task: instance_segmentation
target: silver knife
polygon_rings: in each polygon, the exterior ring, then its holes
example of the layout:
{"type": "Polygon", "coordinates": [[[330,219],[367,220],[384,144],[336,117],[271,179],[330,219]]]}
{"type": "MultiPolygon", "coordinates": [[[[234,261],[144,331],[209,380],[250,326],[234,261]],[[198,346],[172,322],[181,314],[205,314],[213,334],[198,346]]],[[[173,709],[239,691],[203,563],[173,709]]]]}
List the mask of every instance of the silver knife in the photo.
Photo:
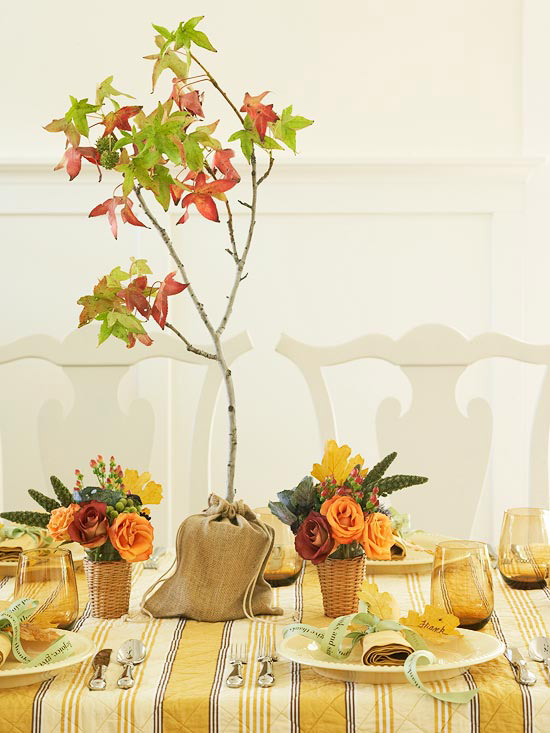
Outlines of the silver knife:
{"type": "Polygon", "coordinates": [[[515,678],[518,684],[530,686],[535,684],[537,679],[536,675],[528,669],[527,663],[521,652],[516,647],[507,647],[504,654],[513,667],[515,678]]]}
{"type": "Polygon", "coordinates": [[[93,676],[88,683],[88,688],[93,691],[98,690],[106,690],[106,685],[105,674],[110,661],[112,649],[101,649],[95,656],[92,662],[95,671],[93,676]]]}

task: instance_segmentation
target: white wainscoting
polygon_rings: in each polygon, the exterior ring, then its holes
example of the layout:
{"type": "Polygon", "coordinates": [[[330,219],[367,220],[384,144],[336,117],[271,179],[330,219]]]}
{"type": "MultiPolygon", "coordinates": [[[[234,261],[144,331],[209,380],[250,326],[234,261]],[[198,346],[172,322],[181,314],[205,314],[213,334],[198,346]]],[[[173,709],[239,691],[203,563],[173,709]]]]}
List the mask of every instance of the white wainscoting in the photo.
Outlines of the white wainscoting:
{"type": "MultiPolygon", "coordinates": [[[[233,370],[238,394],[239,446],[238,493],[253,506],[262,506],[277,490],[294,485],[320,457],[327,427],[319,421],[306,381],[296,364],[275,350],[282,336],[316,347],[334,347],[373,333],[398,339],[421,324],[442,324],[471,337],[493,331],[525,339],[525,304],[534,273],[525,274],[526,182],[541,163],[537,158],[376,160],[324,162],[304,159],[277,167],[261,192],[256,240],[227,339],[241,339],[233,370]]],[[[89,291],[97,278],[132,255],[146,258],[161,277],[173,268],[154,232],[122,225],[115,243],[103,218],[86,220],[92,207],[112,194],[112,178],[97,185],[91,167],[72,183],[42,162],[0,165],[0,225],[2,238],[4,315],[0,344],[0,363],[17,349],[28,358],[0,366],[2,499],[4,509],[33,505],[24,489],[46,487],[51,472],[71,483],[73,470],[96,452],[114,455],[134,468],[147,469],[166,486],[167,502],[157,510],[157,525],[172,536],[183,516],[202,507],[210,490],[223,491],[226,456],[223,394],[214,405],[214,373],[183,351],[179,361],[164,358],[178,346],[166,333],[147,354],[115,344],[94,350],[95,326],[88,327],[72,337],[78,314],[77,297],[89,291]],[[6,345],[38,334],[51,339],[15,346],[6,345]],[[133,364],[133,359],[154,354],[159,357],[133,364]]],[[[468,366],[456,384],[456,400],[463,415],[485,401],[483,431],[467,430],[463,443],[453,440],[457,432],[441,423],[441,435],[449,430],[448,454],[437,456],[438,493],[412,489],[395,506],[412,511],[415,524],[459,531],[467,524],[474,535],[495,541],[503,507],[545,499],[544,477],[529,483],[530,436],[546,363],[526,367],[507,360],[486,360],[468,366]],[[446,492],[470,481],[468,465],[490,446],[487,470],[475,468],[476,500],[468,500],[457,519],[447,511],[446,492]],[[446,462],[451,480],[446,487],[441,471],[446,462]]],[[[387,398],[395,397],[395,416],[406,414],[412,400],[411,383],[397,366],[376,358],[323,367],[337,438],[362,452],[370,466],[389,448],[402,452],[407,461],[396,461],[397,470],[430,475],[430,445],[414,454],[403,431],[382,440],[376,415],[387,398]]],[[[176,229],[174,216],[168,223],[202,300],[221,314],[231,275],[231,259],[223,253],[225,228],[194,217],[176,229]]],[[[172,300],[172,320],[196,342],[207,342],[201,326],[184,294],[172,300]]],[[[414,383],[437,417],[437,382],[451,366],[447,363],[436,365],[428,381],[414,383]]],[[[245,209],[235,215],[238,232],[245,225],[245,209]]]]}

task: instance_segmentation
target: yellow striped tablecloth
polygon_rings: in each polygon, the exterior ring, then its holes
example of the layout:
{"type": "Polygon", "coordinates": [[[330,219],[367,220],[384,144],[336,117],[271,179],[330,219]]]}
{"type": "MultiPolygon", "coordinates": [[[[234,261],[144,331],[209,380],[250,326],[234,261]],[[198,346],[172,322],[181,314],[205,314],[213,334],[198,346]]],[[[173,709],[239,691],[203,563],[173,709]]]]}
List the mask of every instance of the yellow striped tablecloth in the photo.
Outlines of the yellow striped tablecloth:
{"type": "MultiPolygon", "coordinates": [[[[108,689],[103,692],[88,692],[87,682],[92,673],[91,662],[72,668],[55,679],[31,686],[0,691],[0,733],[161,733],[219,733],[243,731],[254,733],[368,733],[427,733],[445,731],[452,733],[523,733],[550,731],[550,678],[540,665],[530,664],[539,677],[535,687],[519,687],[504,656],[451,681],[432,684],[436,691],[455,691],[477,686],[481,694],[465,706],[438,702],[409,685],[368,685],[333,681],[317,675],[312,669],[281,661],[275,664],[276,685],[263,691],[255,685],[260,665],[255,661],[262,636],[266,632],[280,640],[283,626],[295,616],[320,627],[329,623],[324,617],[316,571],[309,565],[295,585],[275,590],[276,603],[285,609],[284,617],[276,617],[276,624],[252,623],[245,620],[208,624],[181,619],[158,620],[102,621],[90,618],[86,598],[84,577],[79,572],[79,583],[84,601],[78,631],[94,640],[97,649],[111,647],[114,653],[107,675],[108,689]],[[146,661],[136,669],[136,686],[126,692],[115,687],[121,669],[114,659],[119,646],[127,638],[141,638],[149,649],[146,661]],[[245,685],[239,689],[228,689],[223,682],[229,671],[228,652],[231,642],[244,642],[248,644],[248,663],[245,668],[245,685]]],[[[496,612],[484,631],[525,652],[530,637],[550,634],[550,590],[518,591],[507,588],[495,573],[496,612]]],[[[397,596],[402,611],[422,608],[429,599],[430,575],[375,576],[379,587],[397,596]]],[[[144,590],[157,578],[157,571],[134,568],[132,606],[136,607],[144,590]]],[[[0,599],[9,599],[13,591],[13,578],[0,579],[0,599]]],[[[158,572],[162,572],[171,560],[167,557],[158,572]]]]}

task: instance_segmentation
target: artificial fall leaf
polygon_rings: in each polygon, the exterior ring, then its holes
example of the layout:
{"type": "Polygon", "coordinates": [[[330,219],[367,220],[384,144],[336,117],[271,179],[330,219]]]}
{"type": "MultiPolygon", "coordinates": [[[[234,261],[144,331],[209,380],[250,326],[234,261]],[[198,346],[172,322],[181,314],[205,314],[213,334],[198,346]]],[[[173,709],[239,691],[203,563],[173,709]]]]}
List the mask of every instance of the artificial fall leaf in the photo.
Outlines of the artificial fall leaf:
{"type": "Polygon", "coordinates": [[[397,620],[399,613],[399,608],[396,600],[392,595],[387,592],[380,593],[376,583],[370,583],[365,579],[358,594],[359,599],[363,600],[368,607],[369,612],[382,620],[389,620],[387,619],[397,620]]]}
{"type": "Polygon", "coordinates": [[[201,106],[203,95],[201,95],[195,90],[189,90],[185,80],[174,78],[172,82],[173,86],[172,90],[171,97],[177,105],[180,110],[185,110],[195,116],[204,118],[204,113],[201,106]]]}
{"type": "Polygon", "coordinates": [[[143,345],[148,346],[153,345],[153,339],[146,333],[141,334],[137,334],[129,333],[127,340],[127,348],[131,348],[135,345],[136,339],[140,341],[143,345]]]}
{"type": "Polygon", "coordinates": [[[226,179],[240,181],[240,176],[232,164],[231,161],[235,154],[233,150],[228,148],[229,149],[216,150],[214,154],[212,162],[213,168],[219,170],[226,179]]]}
{"type": "Polygon", "coordinates": [[[269,92],[267,91],[259,95],[253,97],[247,92],[244,98],[243,105],[240,110],[248,114],[253,121],[260,138],[263,142],[267,128],[268,122],[276,122],[279,118],[277,114],[273,111],[273,104],[265,105],[261,103],[264,98],[269,92]]]}
{"type": "Polygon", "coordinates": [[[120,290],[117,294],[118,297],[124,300],[129,311],[137,310],[142,316],[148,319],[151,314],[151,307],[145,294],[147,287],[147,279],[146,275],[142,275],[131,281],[127,288],[120,290]]]}
{"type": "Polygon", "coordinates": [[[421,615],[416,611],[409,610],[407,617],[400,619],[400,623],[415,630],[428,642],[440,643],[448,641],[454,638],[461,638],[462,634],[456,628],[460,622],[458,618],[442,609],[428,604],[425,607],[424,611],[421,615]]]}
{"type": "Polygon", "coordinates": [[[118,231],[118,226],[116,216],[116,207],[123,205],[125,201],[124,197],[115,196],[96,206],[89,214],[89,218],[107,214],[114,238],[117,239],[118,231]]]}
{"type": "Polygon", "coordinates": [[[113,76],[112,74],[96,86],[96,105],[101,106],[105,98],[109,98],[115,96],[123,96],[134,100],[134,96],[119,91],[112,86],[113,76]]]}
{"type": "Polygon", "coordinates": [[[124,223],[128,223],[132,225],[137,226],[149,228],[149,227],[139,220],[137,218],[132,209],[134,203],[129,199],[127,198],[124,208],[121,211],[121,218],[124,223]]]}
{"type": "Polygon", "coordinates": [[[121,217],[124,223],[128,223],[137,226],[147,226],[136,218],[132,210],[132,201],[126,197],[115,196],[98,205],[89,213],[89,217],[94,217],[107,214],[108,218],[114,238],[117,239],[118,232],[118,228],[116,216],[116,206],[124,206],[121,213],[121,217]]]}
{"type": "Polygon", "coordinates": [[[161,328],[164,329],[168,312],[168,296],[178,294],[188,287],[188,285],[180,283],[174,280],[175,271],[166,276],[160,285],[152,308],[151,315],[161,328]]]}
{"type": "MultiPolygon", "coordinates": [[[[363,457],[359,454],[350,459],[351,449],[348,445],[338,446],[335,440],[330,440],[326,442],[324,455],[321,464],[315,463],[310,473],[321,482],[328,478],[333,477],[339,486],[341,486],[355,467],[358,466],[362,467],[364,461],[363,457]]],[[[368,469],[362,469],[360,475],[365,475],[368,469]]]]}
{"type": "Polygon", "coordinates": [[[185,223],[188,218],[188,209],[189,205],[194,204],[201,215],[206,218],[215,222],[219,222],[219,217],[216,205],[213,199],[215,197],[221,200],[225,200],[224,192],[232,188],[237,182],[237,180],[223,179],[216,179],[206,183],[206,175],[201,172],[196,175],[192,192],[186,195],[182,201],[182,206],[185,210],[184,215],[179,219],[177,223],[185,223]]]}
{"type": "Polygon", "coordinates": [[[144,504],[159,504],[162,499],[162,486],[151,480],[151,475],[148,471],[139,474],[137,470],[129,469],[124,470],[123,480],[124,488],[131,493],[139,496],[144,504]]]}
{"type": "Polygon", "coordinates": [[[139,106],[124,106],[117,110],[107,113],[101,122],[105,126],[105,130],[102,137],[105,137],[110,134],[116,129],[130,131],[131,127],[128,120],[139,113],[143,107],[139,106]]]}
{"type": "Polygon", "coordinates": [[[80,173],[82,160],[83,157],[97,166],[99,165],[99,155],[97,149],[92,147],[68,147],[65,151],[59,163],[55,166],[54,170],[65,168],[71,181],[80,173]]]}

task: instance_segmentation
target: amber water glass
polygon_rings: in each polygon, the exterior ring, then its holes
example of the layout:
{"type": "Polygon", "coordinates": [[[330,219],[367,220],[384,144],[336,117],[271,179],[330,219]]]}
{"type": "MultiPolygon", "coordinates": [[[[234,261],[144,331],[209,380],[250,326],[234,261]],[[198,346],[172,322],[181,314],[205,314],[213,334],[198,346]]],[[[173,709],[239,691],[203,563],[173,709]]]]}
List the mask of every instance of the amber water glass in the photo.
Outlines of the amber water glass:
{"type": "Polygon", "coordinates": [[[68,549],[60,547],[52,549],[46,548],[30,550],[22,552],[19,559],[15,582],[14,599],[27,598],[38,601],[38,607],[29,620],[42,627],[57,627],[63,629],[70,628],[78,616],[79,606],[78,593],[72,554],[68,549]]]}
{"type": "Polygon", "coordinates": [[[542,588],[546,586],[548,573],[550,565],[550,511],[538,508],[514,508],[505,510],[500,539],[498,563],[499,570],[505,582],[513,588],[522,589],[542,588]]]}
{"type": "Polygon", "coordinates": [[[475,630],[481,629],[490,619],[494,605],[493,582],[488,551],[485,543],[469,541],[447,541],[436,545],[431,580],[431,605],[444,609],[460,619],[459,627],[475,630]]]}
{"type": "Polygon", "coordinates": [[[294,543],[294,536],[289,527],[281,522],[278,518],[274,516],[268,508],[262,507],[254,510],[263,523],[271,526],[274,530],[274,545],[264,571],[264,579],[273,587],[277,587],[290,585],[296,581],[302,569],[303,561],[296,551],[294,543]]]}

